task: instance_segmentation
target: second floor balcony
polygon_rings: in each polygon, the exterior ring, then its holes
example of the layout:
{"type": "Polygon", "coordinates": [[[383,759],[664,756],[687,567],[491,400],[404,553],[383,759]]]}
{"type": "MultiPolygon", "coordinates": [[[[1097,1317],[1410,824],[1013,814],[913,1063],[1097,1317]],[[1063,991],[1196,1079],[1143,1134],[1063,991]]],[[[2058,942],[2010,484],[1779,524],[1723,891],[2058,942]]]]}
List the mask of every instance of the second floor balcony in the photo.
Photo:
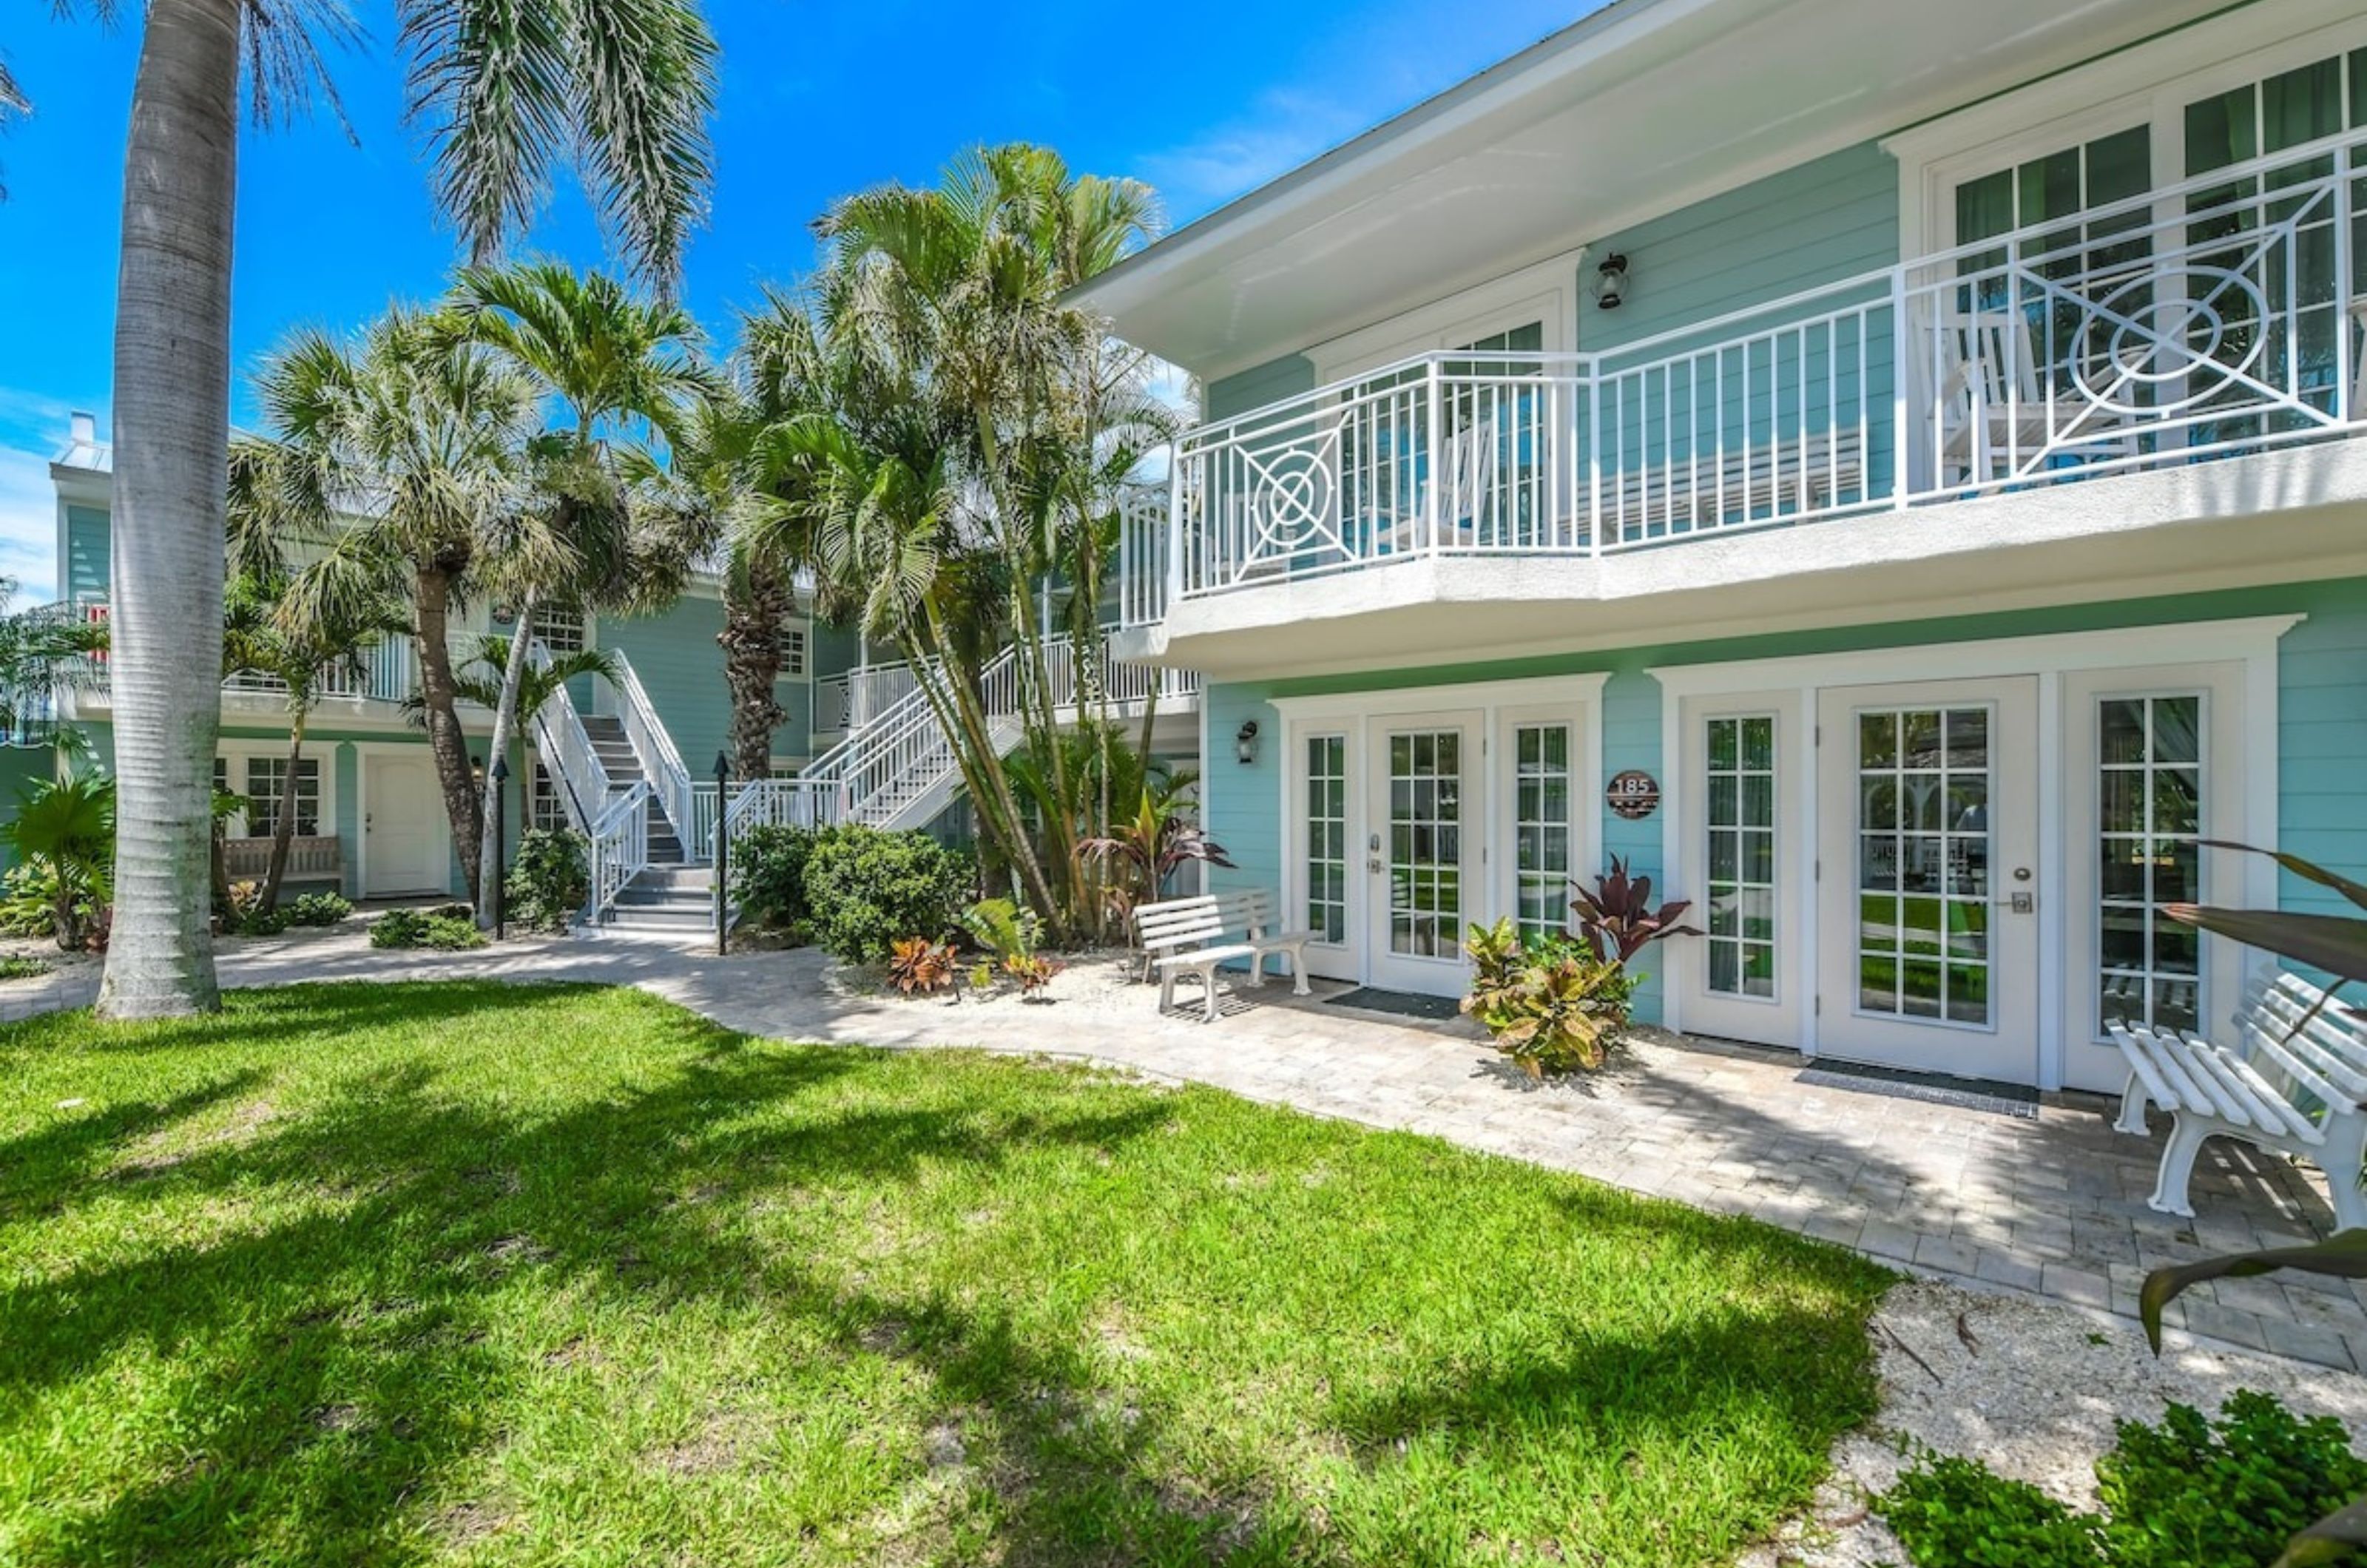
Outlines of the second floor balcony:
{"type": "MultiPolygon", "coordinates": [[[[2367,235],[2359,227],[2367,141],[2354,133],[1726,314],[1605,352],[1557,355],[1467,351],[1426,354],[1189,432],[1175,446],[1170,516],[1128,529],[1123,550],[1123,624],[1147,629],[1236,595],[1449,559],[1601,563],[1740,536],[1934,509],[2348,438],[2367,420],[2367,235]]],[[[1300,593],[1285,618],[1342,612],[1300,593]]]]}

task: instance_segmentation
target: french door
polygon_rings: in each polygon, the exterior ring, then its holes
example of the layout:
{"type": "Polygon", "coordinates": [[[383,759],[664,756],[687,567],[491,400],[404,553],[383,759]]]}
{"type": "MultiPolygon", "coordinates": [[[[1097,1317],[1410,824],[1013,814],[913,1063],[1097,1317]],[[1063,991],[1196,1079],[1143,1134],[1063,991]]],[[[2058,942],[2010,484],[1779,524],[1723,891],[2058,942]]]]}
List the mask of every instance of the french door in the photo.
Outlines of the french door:
{"type": "Polygon", "coordinates": [[[1365,858],[1367,982],[1377,987],[1441,995],[1460,994],[1467,971],[1461,948],[1466,925],[1483,914],[1481,845],[1488,829],[1479,724],[1472,715],[1428,715],[1377,718],[1368,731],[1365,858]]]}
{"type": "Polygon", "coordinates": [[[2037,682],[2033,676],[1982,680],[1827,689],[1818,695],[1818,1052],[1886,1066],[2024,1083],[2038,1081],[2037,682]]]}

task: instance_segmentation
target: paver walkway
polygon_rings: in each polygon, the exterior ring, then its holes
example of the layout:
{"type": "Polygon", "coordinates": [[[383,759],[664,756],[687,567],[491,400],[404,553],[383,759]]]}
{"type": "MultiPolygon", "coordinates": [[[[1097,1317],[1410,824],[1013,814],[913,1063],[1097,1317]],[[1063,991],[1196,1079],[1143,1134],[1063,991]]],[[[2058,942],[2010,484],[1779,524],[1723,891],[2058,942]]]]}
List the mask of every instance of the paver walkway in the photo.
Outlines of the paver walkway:
{"type": "MultiPolygon", "coordinates": [[[[1379,1127],[1408,1129],[1711,1209],[1739,1213],[1939,1275],[2134,1316],[2136,1290],[2147,1269],[2214,1252],[2300,1242],[2330,1230],[2333,1219],[2314,1180],[2282,1161],[2214,1141],[2196,1168],[2194,1222],[2157,1214],[2146,1206],[2162,1140],[2116,1134],[2094,1106],[2049,1106],[2032,1120],[1798,1083],[1798,1058],[1756,1048],[1645,1042],[1605,1076],[1542,1087],[1506,1068],[1470,1024],[1408,1021],[1327,1005],[1337,986],[1298,1001],[1274,985],[1215,1026],[1159,1014],[1146,987],[1138,1013],[1063,1006],[947,1004],[843,996],[824,983],[825,960],[812,951],[719,956],[620,938],[516,942],[476,954],[374,952],[351,930],[236,943],[221,959],[225,985],[453,976],[584,980],[638,986],[740,1031],[770,1037],[895,1047],[942,1044],[1082,1056],[1379,1127]]],[[[2204,1337],[2367,1372],[2367,1287],[2293,1275],[2204,1285],[2170,1309],[2171,1323],[2204,1337]]],[[[93,969],[0,988],[0,1019],[89,1001],[93,969]]]]}

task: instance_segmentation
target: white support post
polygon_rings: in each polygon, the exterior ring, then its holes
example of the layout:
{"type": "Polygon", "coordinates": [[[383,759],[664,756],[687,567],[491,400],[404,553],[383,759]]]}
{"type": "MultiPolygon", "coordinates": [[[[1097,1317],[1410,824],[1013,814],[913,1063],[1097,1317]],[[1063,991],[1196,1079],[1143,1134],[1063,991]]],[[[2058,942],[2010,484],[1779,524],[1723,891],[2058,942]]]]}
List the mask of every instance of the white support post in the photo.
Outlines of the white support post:
{"type": "Polygon", "coordinates": [[[1426,378],[1427,425],[1424,446],[1427,462],[1425,516],[1428,552],[1435,554],[1439,547],[1441,510],[1440,501],[1447,454],[1442,414],[1442,362],[1435,355],[1428,360],[1426,378]]]}
{"type": "MultiPolygon", "coordinates": [[[[1910,329],[1906,268],[1902,266],[1891,270],[1891,292],[1894,423],[1891,480],[1894,509],[1904,511],[1908,507],[1914,467],[1913,440],[1915,424],[1910,394],[1912,386],[1920,379],[1930,379],[1936,396],[1937,378],[1919,378],[1913,338],[1910,329]]],[[[1933,455],[1935,466],[1939,457],[1936,449],[1933,455]]]]}

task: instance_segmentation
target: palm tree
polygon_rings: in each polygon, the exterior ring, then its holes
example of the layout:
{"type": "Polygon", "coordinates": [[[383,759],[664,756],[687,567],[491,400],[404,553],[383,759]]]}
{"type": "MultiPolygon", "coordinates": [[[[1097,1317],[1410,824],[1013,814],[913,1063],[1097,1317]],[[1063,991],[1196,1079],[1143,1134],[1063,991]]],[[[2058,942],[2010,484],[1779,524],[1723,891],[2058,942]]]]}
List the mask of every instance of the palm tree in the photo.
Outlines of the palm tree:
{"type": "Polygon", "coordinates": [[[482,831],[482,802],[457,709],[460,696],[450,648],[450,615],[512,570],[515,558],[549,551],[527,449],[538,426],[536,385],[436,319],[398,307],[355,341],[303,331],[266,360],[257,378],[268,442],[240,445],[232,553],[245,570],[289,576],[283,604],[289,615],[326,620],[388,594],[409,601],[428,738],[458,854],[474,886],[482,831]],[[311,559],[289,572],[289,553],[300,547],[311,559]]]}
{"type": "Polygon", "coordinates": [[[1080,794],[1106,766],[1081,773],[1060,739],[1043,586],[1057,578],[1087,657],[1117,491],[1166,423],[1147,395],[1146,361],[1110,340],[1104,324],[1064,303],[1066,292],[1145,240],[1159,220],[1154,197],[1139,183],[1073,175],[1054,152],[1018,144],[975,151],[954,163],[934,189],[886,186],[841,200],[817,226],[832,248],[815,307],[832,353],[848,359],[830,430],[809,419],[793,437],[824,478],[810,506],[813,558],[827,600],[854,607],[869,631],[946,662],[943,679],[922,672],[921,688],[952,735],[983,831],[1010,860],[1029,898],[1061,936],[1101,919],[1078,849],[1078,825],[1134,806],[1102,798],[1096,818],[1083,816],[1080,794]],[[1059,808],[1036,814],[1035,833],[1013,793],[974,689],[984,655],[1008,641],[1019,650],[1025,752],[1059,808]]]}
{"type": "Polygon", "coordinates": [[[742,778],[764,778],[770,769],[773,735],[787,716],[776,695],[787,623],[798,612],[796,573],[810,565],[812,468],[783,431],[798,418],[826,414],[830,407],[829,364],[805,309],[795,299],[769,291],[764,308],[742,319],[739,344],[726,369],[690,402],[671,437],[666,463],[640,462],[632,476],[641,512],[673,539],[680,558],[710,566],[718,577],[724,621],[718,635],[730,708],[728,746],[733,771],[742,778]],[[767,548],[753,548],[750,525],[766,522],[767,548]]]}
{"type": "MultiPolygon", "coordinates": [[[[109,642],[108,624],[82,619],[66,604],[47,604],[0,615],[0,738],[27,745],[46,728],[58,746],[66,749],[86,744],[76,728],[55,726],[51,709],[59,689],[94,682],[98,671],[90,656],[105,651],[109,642]]],[[[13,601],[20,587],[15,579],[0,574],[0,604],[13,601]]]]}
{"type": "MultiPolygon", "coordinates": [[[[525,720],[540,714],[561,687],[577,680],[594,677],[615,680],[620,668],[615,656],[602,649],[584,649],[553,656],[543,666],[527,665],[521,679],[516,696],[517,711],[525,720]]],[[[493,635],[480,638],[475,655],[454,671],[458,697],[492,711],[498,704],[514,640],[507,637],[493,635]]],[[[401,704],[407,719],[424,728],[427,710],[416,693],[401,704]]],[[[515,747],[510,752],[489,749],[488,756],[516,755],[515,747]]],[[[577,818],[589,820],[583,802],[577,802],[577,818]]],[[[527,777],[521,765],[520,777],[527,777]]]]}
{"type": "Polygon", "coordinates": [[[295,832],[299,776],[309,718],[326,688],[341,675],[357,683],[366,676],[368,652],[389,637],[409,630],[408,608],[400,598],[385,591],[338,596],[300,604],[283,604],[287,581],[240,576],[230,581],[226,593],[222,673],[261,675],[283,690],[290,738],[273,822],[272,845],[258,908],[267,914],[276,908],[295,832]]]}
{"type": "MultiPolygon", "coordinates": [[[[107,1016],[160,1016],[211,1009],[217,998],[204,886],[219,710],[210,662],[185,658],[187,628],[219,625],[223,597],[230,296],[242,77],[262,118],[300,110],[316,85],[331,96],[322,46],[348,47],[360,37],[340,0],[147,0],[127,148],[115,344],[114,592],[116,756],[120,792],[117,923],[97,1006],[107,1016]]],[[[718,83],[715,43],[695,0],[551,0],[523,6],[476,0],[396,0],[399,36],[409,64],[409,106],[434,150],[432,186],[475,262],[490,264],[540,208],[561,164],[574,165],[618,246],[651,282],[671,290],[686,233],[700,216],[712,169],[707,129],[718,83]]],[[[58,1],[111,21],[132,9],[120,0],[58,1]]]]}
{"type": "MultiPolygon", "coordinates": [[[[679,586],[680,566],[653,560],[633,536],[631,494],[615,443],[647,429],[663,439],[676,428],[687,401],[708,388],[710,378],[691,353],[699,329],[680,306],[640,299],[617,279],[541,262],[498,269],[469,268],[457,280],[450,312],[466,334],[538,385],[565,412],[567,423],[546,434],[536,450],[550,549],[520,553],[508,587],[520,603],[519,626],[529,628],[545,603],[565,603],[579,608],[629,608],[651,599],[653,588],[679,586]]],[[[532,638],[513,639],[493,708],[493,755],[507,755],[522,709],[519,701],[532,638]]],[[[492,923],[498,855],[483,859],[475,884],[480,921],[492,923]]]]}
{"type": "Polygon", "coordinates": [[[52,780],[20,791],[13,818],[0,828],[0,836],[26,863],[42,872],[51,888],[52,930],[61,951],[77,951],[86,943],[91,918],[106,908],[112,896],[110,853],[114,833],[115,788],[113,781],[98,774],[52,780]]]}

